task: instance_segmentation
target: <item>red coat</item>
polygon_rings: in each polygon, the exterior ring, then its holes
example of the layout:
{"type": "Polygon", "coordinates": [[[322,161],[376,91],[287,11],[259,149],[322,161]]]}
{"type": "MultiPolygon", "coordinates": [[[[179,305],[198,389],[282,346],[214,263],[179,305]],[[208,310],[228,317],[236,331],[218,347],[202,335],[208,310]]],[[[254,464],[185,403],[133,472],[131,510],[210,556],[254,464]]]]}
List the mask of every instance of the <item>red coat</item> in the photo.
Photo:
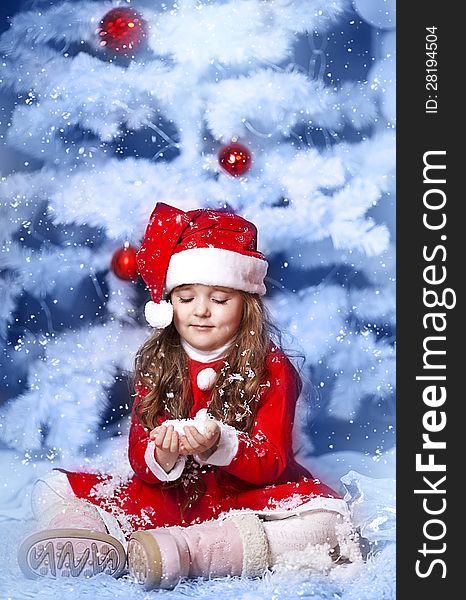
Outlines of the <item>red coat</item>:
{"type": "MultiPolygon", "coordinates": [[[[229,465],[221,466],[204,465],[199,467],[198,474],[203,481],[204,493],[182,514],[181,506],[188,497],[180,479],[168,483],[160,480],[149,467],[146,461],[149,433],[141,424],[133,409],[129,438],[129,460],[135,474],[130,481],[112,489],[113,497],[109,497],[109,490],[113,487],[108,478],[95,474],[66,472],[75,494],[96,504],[114,514],[123,526],[123,530],[151,528],[168,525],[186,525],[211,519],[230,509],[264,510],[299,506],[318,496],[325,498],[339,498],[338,494],[317,480],[303,467],[294,460],[292,445],[292,429],[296,402],[301,390],[301,383],[296,371],[286,356],[279,350],[273,350],[267,357],[268,386],[260,399],[252,434],[238,433],[237,451],[229,465]],[[104,494],[100,498],[96,491],[102,490],[104,494]]],[[[199,410],[208,408],[211,392],[200,389],[197,382],[199,372],[209,367],[218,370],[224,365],[221,359],[206,364],[189,359],[189,368],[194,399],[190,417],[194,417],[199,410]]],[[[142,399],[141,390],[134,405],[142,399]]],[[[166,419],[160,417],[160,424],[166,419]]]]}

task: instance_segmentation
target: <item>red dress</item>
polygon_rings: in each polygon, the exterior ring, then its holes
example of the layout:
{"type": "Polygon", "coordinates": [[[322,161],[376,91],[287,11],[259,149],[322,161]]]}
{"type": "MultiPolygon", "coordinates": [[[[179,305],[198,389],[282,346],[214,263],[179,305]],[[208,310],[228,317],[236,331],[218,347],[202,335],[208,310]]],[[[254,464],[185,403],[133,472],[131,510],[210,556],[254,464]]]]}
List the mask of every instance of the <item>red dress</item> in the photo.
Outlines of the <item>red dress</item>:
{"type": "MultiPolygon", "coordinates": [[[[253,431],[249,434],[233,430],[235,455],[224,466],[199,465],[196,476],[202,479],[204,493],[187,508],[182,509],[188,495],[184,484],[189,473],[184,473],[174,481],[162,481],[152,470],[154,458],[148,459],[149,430],[143,427],[133,409],[129,438],[129,461],[135,474],[130,480],[114,487],[108,477],[97,474],[65,472],[76,496],[90,501],[114,515],[124,531],[176,525],[187,525],[212,519],[231,509],[250,509],[255,511],[284,510],[295,510],[304,505],[319,508],[342,504],[337,493],[316,479],[303,467],[294,460],[292,448],[292,429],[296,402],[301,390],[301,383],[296,371],[286,356],[279,349],[272,349],[267,356],[267,385],[260,399],[253,431]],[[108,495],[111,488],[112,498],[108,495]]],[[[223,358],[206,364],[189,359],[189,369],[194,399],[190,417],[194,417],[199,410],[208,408],[211,391],[199,388],[197,375],[206,369],[219,370],[224,364],[223,358]]],[[[135,405],[143,398],[144,390],[140,388],[135,405]]],[[[159,423],[165,420],[162,416],[159,423]]]]}

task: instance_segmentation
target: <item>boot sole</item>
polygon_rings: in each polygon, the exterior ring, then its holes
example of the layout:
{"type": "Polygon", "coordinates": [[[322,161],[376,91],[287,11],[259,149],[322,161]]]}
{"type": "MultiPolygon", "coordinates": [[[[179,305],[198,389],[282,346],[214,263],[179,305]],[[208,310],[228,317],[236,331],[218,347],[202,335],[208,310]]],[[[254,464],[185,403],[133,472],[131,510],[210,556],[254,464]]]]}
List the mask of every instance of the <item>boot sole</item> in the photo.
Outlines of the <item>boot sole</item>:
{"type": "Polygon", "coordinates": [[[43,577],[55,578],[66,577],[92,577],[102,573],[118,577],[125,571],[126,559],[125,550],[120,542],[108,534],[104,533],[81,529],[51,529],[37,532],[25,539],[20,546],[18,552],[18,562],[21,570],[26,577],[32,579],[43,577]]]}
{"type": "Polygon", "coordinates": [[[127,556],[128,554],[128,570],[133,579],[147,590],[159,587],[162,579],[162,561],[160,549],[155,539],[149,534],[143,531],[136,531],[131,536],[128,545],[127,556]]]}

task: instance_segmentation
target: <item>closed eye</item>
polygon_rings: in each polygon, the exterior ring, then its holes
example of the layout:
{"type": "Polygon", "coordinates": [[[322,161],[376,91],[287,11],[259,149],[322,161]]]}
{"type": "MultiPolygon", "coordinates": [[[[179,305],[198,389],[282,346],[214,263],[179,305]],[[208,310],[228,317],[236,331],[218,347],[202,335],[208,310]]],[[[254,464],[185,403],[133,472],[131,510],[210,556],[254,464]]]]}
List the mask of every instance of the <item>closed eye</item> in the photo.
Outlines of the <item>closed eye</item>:
{"type": "MultiPolygon", "coordinates": [[[[217,304],[223,305],[227,303],[229,299],[220,300],[218,299],[212,298],[212,302],[216,303],[217,304]]],[[[189,298],[185,298],[179,297],[178,300],[181,303],[189,303],[194,299],[193,297],[189,298]]]]}

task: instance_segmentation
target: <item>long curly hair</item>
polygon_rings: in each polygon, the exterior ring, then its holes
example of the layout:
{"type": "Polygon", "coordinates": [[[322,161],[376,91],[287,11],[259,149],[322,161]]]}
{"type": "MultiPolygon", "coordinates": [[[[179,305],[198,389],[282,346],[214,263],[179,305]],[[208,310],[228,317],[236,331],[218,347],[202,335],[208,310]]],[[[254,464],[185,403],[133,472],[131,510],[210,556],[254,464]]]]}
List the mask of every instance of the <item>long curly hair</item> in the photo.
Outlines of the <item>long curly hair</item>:
{"type": "MultiPolygon", "coordinates": [[[[271,322],[268,312],[259,295],[241,292],[244,301],[242,319],[236,334],[214,383],[209,411],[212,416],[245,432],[251,432],[262,390],[269,385],[266,379],[266,357],[273,343],[271,338],[280,339],[280,333],[271,322]]],[[[164,414],[173,418],[187,418],[194,401],[188,371],[188,361],[187,356],[181,345],[180,337],[173,323],[164,329],[156,331],[142,346],[136,355],[134,373],[134,381],[145,385],[150,390],[136,407],[136,413],[144,426],[151,429],[157,426],[157,416],[164,414]]]]}

